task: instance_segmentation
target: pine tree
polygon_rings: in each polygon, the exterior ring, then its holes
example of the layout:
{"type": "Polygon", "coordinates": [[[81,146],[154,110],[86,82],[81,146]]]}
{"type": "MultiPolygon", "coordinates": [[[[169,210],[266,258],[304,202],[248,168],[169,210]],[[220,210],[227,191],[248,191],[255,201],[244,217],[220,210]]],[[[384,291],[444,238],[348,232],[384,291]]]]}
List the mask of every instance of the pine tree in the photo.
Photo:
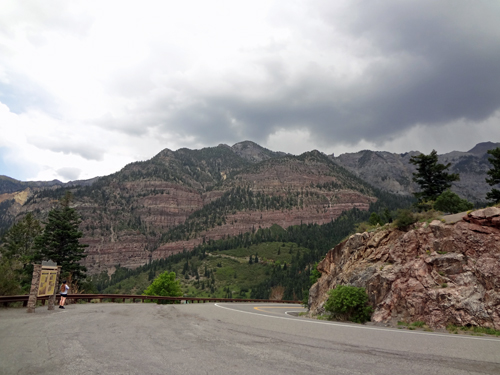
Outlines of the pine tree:
{"type": "Polygon", "coordinates": [[[78,282],[85,277],[86,268],[79,264],[80,260],[86,257],[84,250],[88,245],[80,244],[79,239],[84,235],[78,228],[81,220],[75,209],[70,207],[72,197],[71,193],[67,192],[60,202],[60,207],[54,209],[49,212],[47,221],[42,234],[35,239],[35,246],[37,253],[35,256],[35,261],[46,260],[52,260],[62,267],[62,275],[65,276],[71,274],[73,280],[78,282]]]}
{"type": "MultiPolygon", "coordinates": [[[[493,168],[488,171],[487,173],[490,177],[485,180],[491,186],[495,185],[500,184],[500,147],[495,148],[497,149],[488,150],[487,153],[493,156],[487,160],[492,164],[493,168]]],[[[492,188],[492,190],[486,194],[486,199],[494,201],[496,203],[500,203],[500,190],[492,188]]]]}
{"type": "Polygon", "coordinates": [[[5,234],[2,239],[3,244],[0,250],[3,257],[10,259],[17,259],[24,264],[28,263],[33,253],[35,238],[41,233],[42,229],[39,222],[34,217],[32,213],[28,213],[22,220],[12,226],[5,234]]]}
{"type": "Polygon", "coordinates": [[[446,170],[450,167],[451,163],[446,165],[438,163],[438,158],[437,153],[434,149],[429,155],[422,154],[410,157],[410,163],[411,163],[417,166],[417,172],[413,174],[413,181],[417,183],[420,187],[421,191],[413,194],[420,202],[433,201],[447,189],[451,187],[451,183],[459,180],[459,175],[447,173],[446,170]]]}

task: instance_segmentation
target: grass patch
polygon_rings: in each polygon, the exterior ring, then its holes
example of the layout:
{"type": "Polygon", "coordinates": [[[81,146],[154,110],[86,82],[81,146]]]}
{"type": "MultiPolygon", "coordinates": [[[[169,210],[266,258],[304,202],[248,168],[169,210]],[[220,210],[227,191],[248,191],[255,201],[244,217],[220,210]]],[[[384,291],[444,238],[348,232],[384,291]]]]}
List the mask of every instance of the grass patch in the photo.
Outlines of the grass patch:
{"type": "Polygon", "coordinates": [[[420,328],[424,327],[425,323],[426,322],[420,321],[416,321],[412,323],[411,324],[412,327],[416,327],[420,328]]]}

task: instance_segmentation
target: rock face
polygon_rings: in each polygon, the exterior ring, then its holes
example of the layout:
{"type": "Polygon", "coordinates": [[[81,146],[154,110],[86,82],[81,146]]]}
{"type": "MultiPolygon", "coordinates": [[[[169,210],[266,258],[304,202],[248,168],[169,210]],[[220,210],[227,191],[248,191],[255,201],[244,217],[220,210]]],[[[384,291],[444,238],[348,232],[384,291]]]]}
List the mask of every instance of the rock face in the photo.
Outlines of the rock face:
{"type": "Polygon", "coordinates": [[[327,298],[327,292],[337,285],[352,285],[365,288],[374,309],[372,320],[376,322],[387,322],[393,319],[408,321],[423,321],[431,327],[442,328],[448,324],[480,326],[500,329],[500,208],[489,208],[473,212],[455,224],[447,225],[438,220],[417,225],[407,232],[382,228],[376,232],[355,234],[329,251],[326,257],[317,267],[323,276],[311,287],[309,302],[311,314],[315,315],[324,312],[323,305],[327,298]]]}

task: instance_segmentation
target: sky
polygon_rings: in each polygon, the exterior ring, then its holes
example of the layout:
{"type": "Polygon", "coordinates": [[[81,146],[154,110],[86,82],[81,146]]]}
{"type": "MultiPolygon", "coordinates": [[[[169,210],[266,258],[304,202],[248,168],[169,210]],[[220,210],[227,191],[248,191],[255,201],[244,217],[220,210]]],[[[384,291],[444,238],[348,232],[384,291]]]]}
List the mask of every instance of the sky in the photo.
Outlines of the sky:
{"type": "Polygon", "coordinates": [[[469,150],[482,141],[500,142],[500,1],[480,0],[258,0],[108,1],[1,0],[0,5],[0,174],[23,180],[80,180],[114,173],[133,161],[148,160],[163,149],[197,149],[250,140],[272,150],[298,154],[315,149],[334,155],[368,149],[400,153],[415,150],[429,154],[434,148],[438,153],[469,150]]]}

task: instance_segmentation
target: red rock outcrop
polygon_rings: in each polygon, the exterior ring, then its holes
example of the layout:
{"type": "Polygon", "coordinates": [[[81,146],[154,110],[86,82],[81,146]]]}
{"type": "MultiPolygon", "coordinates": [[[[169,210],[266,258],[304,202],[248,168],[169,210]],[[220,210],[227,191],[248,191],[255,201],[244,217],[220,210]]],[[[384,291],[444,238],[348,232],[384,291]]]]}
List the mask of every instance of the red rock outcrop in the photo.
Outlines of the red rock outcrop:
{"type": "Polygon", "coordinates": [[[494,227],[495,228],[500,229],[500,208],[496,207],[488,207],[488,208],[475,211],[470,213],[463,218],[465,221],[476,224],[480,226],[494,227]]]}
{"type": "Polygon", "coordinates": [[[358,233],[329,251],[326,257],[317,267],[323,276],[311,288],[309,301],[310,313],[314,315],[324,312],[323,305],[327,298],[327,291],[338,285],[352,285],[366,288],[374,311],[371,319],[376,322],[385,322],[395,319],[409,321],[423,321],[430,326],[440,328],[448,324],[482,326],[500,329],[500,230],[498,226],[499,208],[490,208],[473,212],[451,226],[434,219],[430,224],[422,223],[407,232],[386,228],[370,233],[358,233]]]}

